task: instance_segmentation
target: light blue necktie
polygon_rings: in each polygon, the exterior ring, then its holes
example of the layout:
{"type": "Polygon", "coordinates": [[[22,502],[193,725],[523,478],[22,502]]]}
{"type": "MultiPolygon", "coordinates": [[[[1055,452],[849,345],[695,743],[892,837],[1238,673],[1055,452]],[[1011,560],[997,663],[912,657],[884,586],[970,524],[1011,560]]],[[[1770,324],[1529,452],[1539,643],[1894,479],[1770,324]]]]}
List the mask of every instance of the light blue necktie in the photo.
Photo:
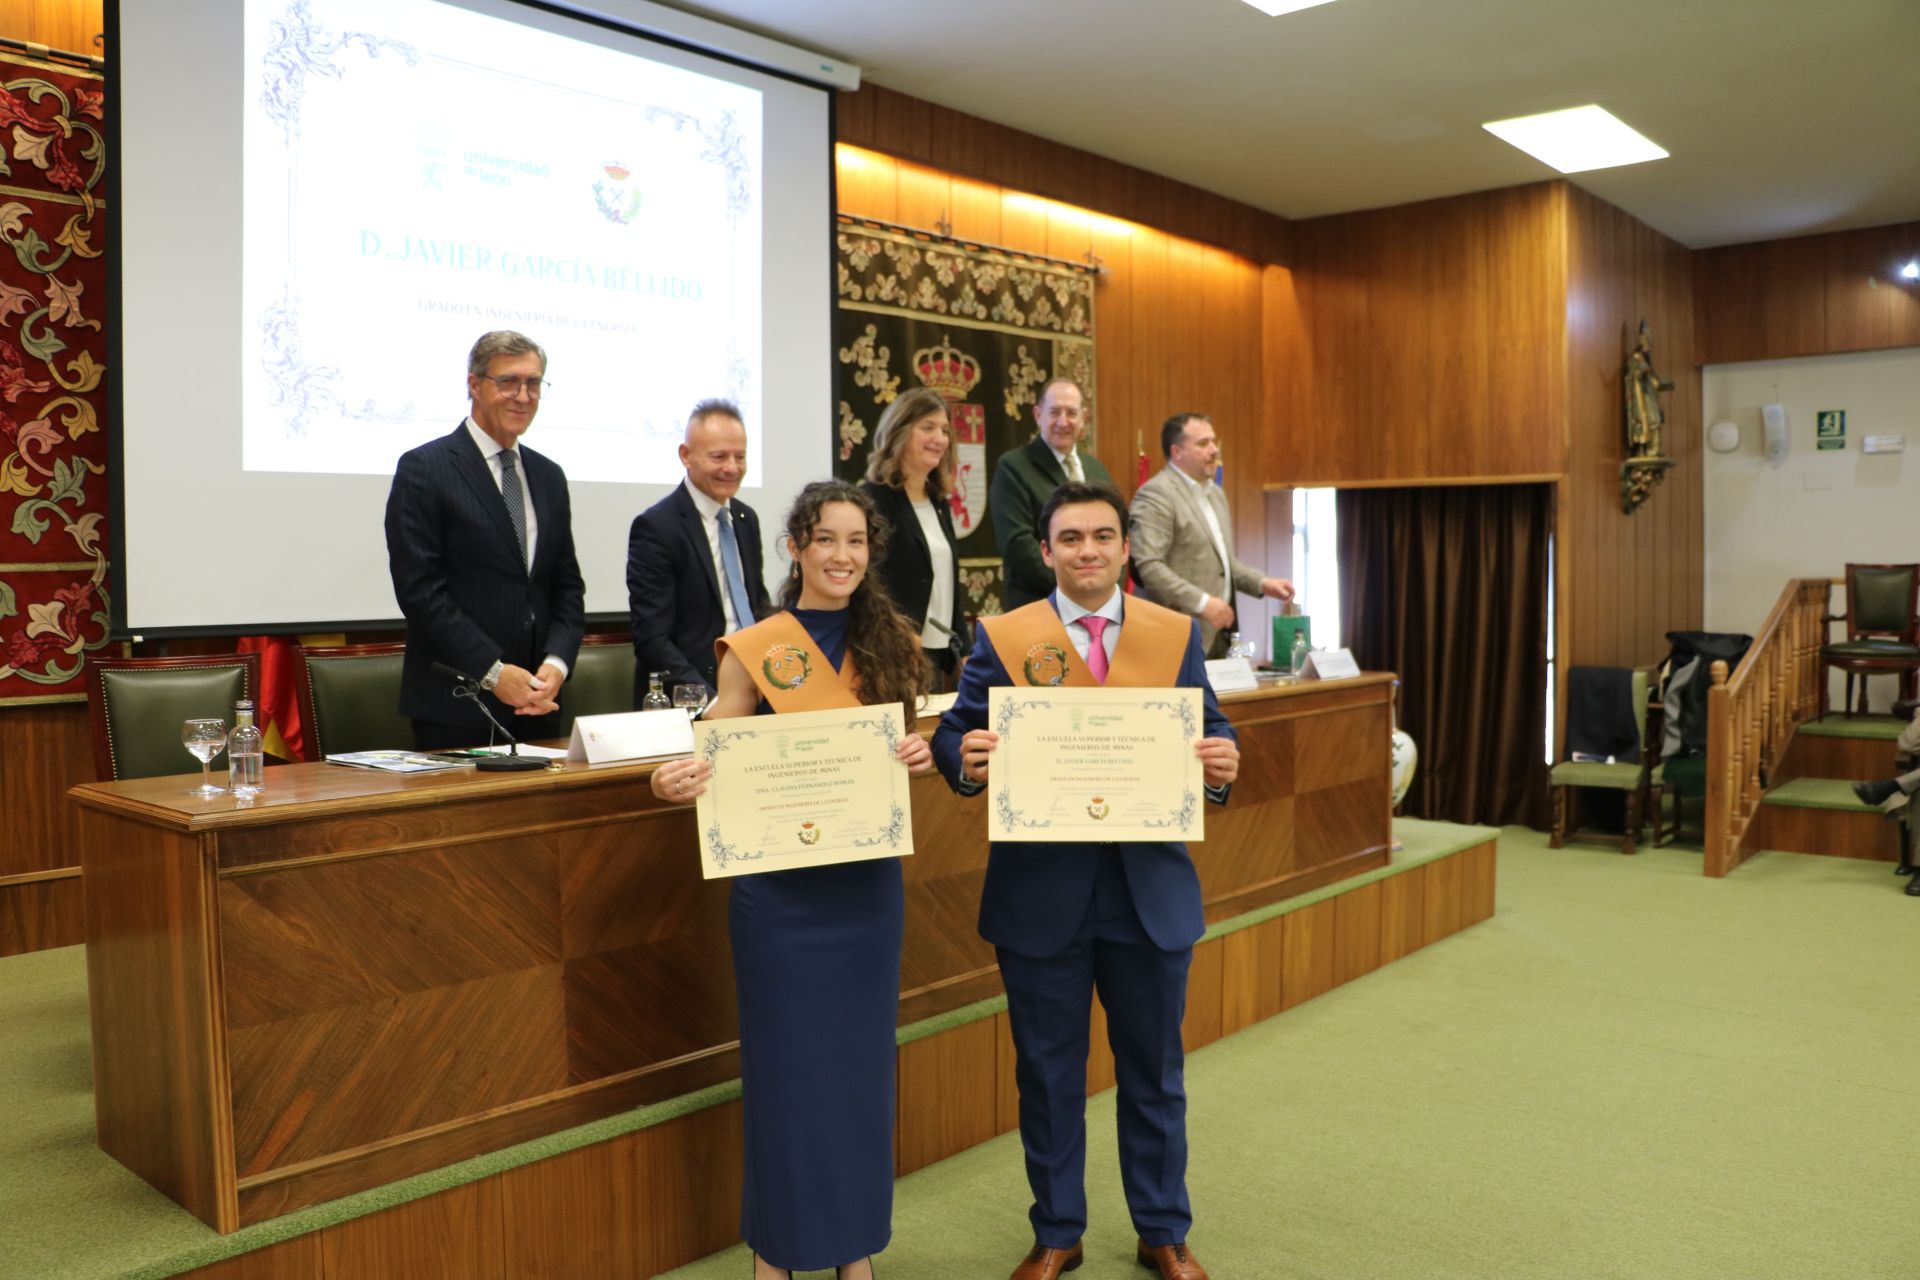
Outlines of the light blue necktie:
{"type": "Polygon", "coordinates": [[[743,628],[752,624],[755,620],[745,582],[739,548],[729,508],[723,506],[718,513],[720,545],[726,580],[726,587],[734,609],[737,626],[743,628]]]}

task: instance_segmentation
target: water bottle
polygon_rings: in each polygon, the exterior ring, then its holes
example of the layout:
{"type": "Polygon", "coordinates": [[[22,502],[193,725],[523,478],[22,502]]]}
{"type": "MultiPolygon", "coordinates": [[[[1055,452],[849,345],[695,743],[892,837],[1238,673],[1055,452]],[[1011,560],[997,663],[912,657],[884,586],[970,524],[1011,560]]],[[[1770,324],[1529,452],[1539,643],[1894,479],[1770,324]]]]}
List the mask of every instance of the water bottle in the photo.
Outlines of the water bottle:
{"type": "Polygon", "coordinates": [[[1295,677],[1302,674],[1308,661],[1310,650],[1305,630],[1297,630],[1294,635],[1290,656],[1290,671],[1295,677]]]}
{"type": "Polygon", "coordinates": [[[667,710],[673,705],[663,689],[664,672],[652,672],[649,677],[649,689],[642,702],[641,709],[645,711],[667,710]]]}
{"type": "Polygon", "coordinates": [[[1251,650],[1245,643],[1241,632],[1236,630],[1230,633],[1226,654],[1227,658],[1251,657],[1251,650]]]}
{"type": "Polygon", "coordinates": [[[262,732],[256,724],[253,702],[242,699],[234,705],[234,728],[229,736],[227,746],[230,769],[230,791],[237,797],[258,795],[263,789],[263,769],[262,732]]]}

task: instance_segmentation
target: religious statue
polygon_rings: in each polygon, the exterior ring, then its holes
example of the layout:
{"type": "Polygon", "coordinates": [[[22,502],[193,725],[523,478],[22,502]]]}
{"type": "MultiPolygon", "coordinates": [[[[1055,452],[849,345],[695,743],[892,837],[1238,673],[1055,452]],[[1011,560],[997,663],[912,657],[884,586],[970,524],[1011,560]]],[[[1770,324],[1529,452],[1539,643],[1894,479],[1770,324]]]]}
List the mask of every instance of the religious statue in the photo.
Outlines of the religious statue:
{"type": "Polygon", "coordinates": [[[1628,357],[1624,376],[1627,440],[1631,455],[1647,457],[1662,457],[1662,433],[1664,417],[1658,398],[1659,393],[1673,391],[1675,383],[1661,379],[1653,368],[1648,325],[1643,319],[1639,325],[1637,345],[1628,357]]]}
{"type": "Polygon", "coordinates": [[[1674,462],[1663,454],[1664,415],[1659,399],[1660,393],[1673,391],[1675,383],[1660,378],[1653,366],[1650,331],[1644,319],[1638,327],[1638,341],[1626,360],[1623,375],[1623,400],[1627,456],[1621,467],[1623,509],[1628,515],[1644,502],[1674,462]]]}

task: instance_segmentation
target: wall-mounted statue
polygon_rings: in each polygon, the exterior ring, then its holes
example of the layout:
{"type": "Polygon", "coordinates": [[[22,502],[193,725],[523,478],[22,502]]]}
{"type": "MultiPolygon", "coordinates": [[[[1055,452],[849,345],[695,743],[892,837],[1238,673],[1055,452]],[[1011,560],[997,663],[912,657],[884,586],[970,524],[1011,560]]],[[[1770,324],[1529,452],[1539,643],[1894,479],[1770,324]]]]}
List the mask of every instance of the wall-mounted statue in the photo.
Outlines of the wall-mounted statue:
{"type": "Polygon", "coordinates": [[[1623,398],[1627,459],[1621,466],[1623,510],[1629,515],[1643,503],[1674,462],[1663,453],[1665,416],[1658,396],[1674,389],[1674,382],[1660,378],[1653,365],[1650,331],[1645,320],[1640,321],[1637,343],[1626,359],[1623,375],[1623,398]]]}

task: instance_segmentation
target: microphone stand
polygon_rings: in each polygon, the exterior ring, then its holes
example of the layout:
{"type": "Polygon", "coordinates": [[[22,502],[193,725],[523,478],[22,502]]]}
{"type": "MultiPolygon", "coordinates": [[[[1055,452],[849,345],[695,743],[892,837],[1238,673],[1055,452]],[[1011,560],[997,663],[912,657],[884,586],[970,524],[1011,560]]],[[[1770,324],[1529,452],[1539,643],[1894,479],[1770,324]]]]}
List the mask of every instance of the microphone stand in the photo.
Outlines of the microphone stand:
{"type": "Polygon", "coordinates": [[[470,700],[499,732],[509,740],[510,750],[507,755],[486,755],[474,761],[474,769],[484,772],[520,772],[546,769],[546,762],[539,758],[518,756],[518,741],[493,714],[486,705],[477,683],[463,676],[455,683],[454,696],[470,700]]]}

